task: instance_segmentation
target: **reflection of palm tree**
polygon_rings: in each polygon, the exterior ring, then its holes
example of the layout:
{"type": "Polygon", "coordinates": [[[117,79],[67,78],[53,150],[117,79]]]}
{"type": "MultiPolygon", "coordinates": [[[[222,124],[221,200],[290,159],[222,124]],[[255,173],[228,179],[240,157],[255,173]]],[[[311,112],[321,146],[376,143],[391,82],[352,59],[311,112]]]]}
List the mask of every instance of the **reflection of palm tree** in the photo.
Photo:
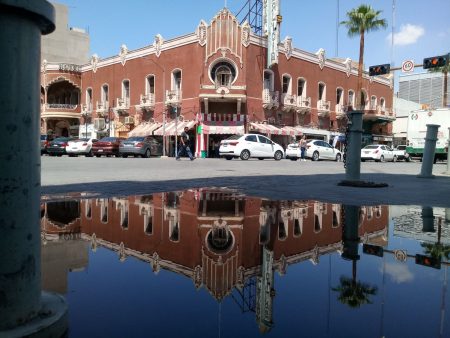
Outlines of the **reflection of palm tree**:
{"type": "Polygon", "coordinates": [[[377,292],[377,286],[370,286],[370,285],[356,280],[356,260],[353,260],[352,275],[351,279],[342,275],[340,279],[340,285],[337,287],[331,289],[335,291],[339,292],[338,300],[343,304],[346,304],[352,308],[356,308],[362,305],[367,304],[372,304],[369,298],[370,295],[375,295],[377,292]]]}
{"type": "Polygon", "coordinates": [[[442,219],[443,218],[440,218],[439,217],[438,222],[437,242],[432,244],[430,243],[422,243],[421,246],[426,249],[425,250],[425,254],[437,259],[440,261],[444,258],[448,260],[450,257],[450,246],[442,244],[441,241],[442,219]]]}

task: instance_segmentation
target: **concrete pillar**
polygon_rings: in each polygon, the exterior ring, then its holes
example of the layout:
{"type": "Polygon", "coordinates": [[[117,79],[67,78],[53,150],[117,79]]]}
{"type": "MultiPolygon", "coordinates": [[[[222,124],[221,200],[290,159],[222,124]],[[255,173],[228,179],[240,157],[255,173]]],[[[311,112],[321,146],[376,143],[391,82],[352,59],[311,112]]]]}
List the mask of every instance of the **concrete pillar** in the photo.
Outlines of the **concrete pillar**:
{"type": "Polygon", "coordinates": [[[349,117],[349,131],[347,137],[349,138],[345,141],[347,142],[346,163],[346,181],[360,181],[361,158],[361,154],[362,134],[363,131],[362,126],[362,121],[363,111],[352,111],[348,113],[349,117]]]}
{"type": "Polygon", "coordinates": [[[0,0],[0,44],[3,48],[0,57],[0,101],[2,120],[0,128],[0,258],[0,337],[45,336],[55,333],[63,334],[65,328],[60,326],[67,312],[67,306],[62,297],[46,293],[41,293],[40,237],[40,80],[41,34],[51,33],[54,29],[54,7],[45,0],[0,0]],[[60,331],[48,331],[49,327],[56,328],[60,331]]]}
{"type": "Polygon", "coordinates": [[[433,178],[432,172],[435,154],[437,138],[438,129],[440,125],[431,124],[427,124],[427,131],[425,141],[424,151],[422,159],[422,165],[420,174],[417,176],[420,178],[433,178]]]}

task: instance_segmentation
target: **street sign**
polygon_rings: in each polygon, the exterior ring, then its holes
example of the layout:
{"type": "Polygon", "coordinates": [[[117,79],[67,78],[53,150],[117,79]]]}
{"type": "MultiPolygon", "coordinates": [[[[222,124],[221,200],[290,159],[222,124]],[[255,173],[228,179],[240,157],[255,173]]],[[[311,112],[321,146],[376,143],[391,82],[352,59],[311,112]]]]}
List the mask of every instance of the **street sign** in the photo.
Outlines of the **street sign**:
{"type": "Polygon", "coordinates": [[[413,72],[414,70],[414,61],[412,60],[407,60],[402,63],[402,72],[405,73],[413,72]]]}

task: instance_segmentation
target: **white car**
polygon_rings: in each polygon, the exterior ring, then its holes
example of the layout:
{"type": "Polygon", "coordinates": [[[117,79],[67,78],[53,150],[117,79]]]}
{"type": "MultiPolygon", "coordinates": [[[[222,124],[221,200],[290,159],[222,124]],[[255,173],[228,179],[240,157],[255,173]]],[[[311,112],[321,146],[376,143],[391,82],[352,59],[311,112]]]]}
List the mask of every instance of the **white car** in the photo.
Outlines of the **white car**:
{"type": "Polygon", "coordinates": [[[220,156],[230,160],[235,157],[239,157],[243,160],[247,160],[252,157],[262,160],[266,158],[273,158],[276,160],[281,160],[284,156],[284,150],[281,146],[262,135],[256,134],[246,134],[242,135],[234,135],[227,139],[222,141],[219,150],[220,156]]]}
{"type": "MultiPolygon", "coordinates": [[[[322,160],[326,160],[341,161],[342,157],[342,153],[337,149],[333,147],[328,143],[324,141],[320,140],[307,140],[306,147],[305,158],[310,158],[314,161],[322,160]]],[[[298,143],[289,144],[286,150],[286,157],[294,161],[295,161],[301,157],[301,151],[300,147],[298,143]]]]}
{"type": "Polygon", "coordinates": [[[92,156],[92,151],[91,151],[93,142],[94,143],[98,141],[96,139],[80,138],[82,139],[78,139],[70,141],[69,141],[66,147],[66,153],[71,157],[80,155],[91,156],[92,156]]]}
{"type": "Polygon", "coordinates": [[[373,145],[368,145],[361,149],[361,161],[363,162],[367,160],[373,160],[378,162],[391,161],[396,162],[398,157],[394,155],[394,153],[391,148],[385,145],[381,145],[375,144],[373,145]]]}

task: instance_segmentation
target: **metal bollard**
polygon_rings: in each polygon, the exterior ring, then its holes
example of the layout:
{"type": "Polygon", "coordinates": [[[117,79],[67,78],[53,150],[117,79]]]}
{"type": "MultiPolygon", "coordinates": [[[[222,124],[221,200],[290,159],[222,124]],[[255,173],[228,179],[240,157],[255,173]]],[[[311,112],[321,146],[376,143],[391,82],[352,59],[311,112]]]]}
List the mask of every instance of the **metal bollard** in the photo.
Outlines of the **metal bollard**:
{"type": "Polygon", "coordinates": [[[345,222],[343,225],[343,247],[342,258],[350,260],[359,260],[360,258],[358,251],[360,240],[358,232],[359,227],[359,223],[360,207],[358,206],[342,205],[345,217],[345,222]]]}
{"type": "Polygon", "coordinates": [[[423,229],[422,227],[422,232],[435,232],[434,222],[435,218],[433,212],[433,208],[431,207],[422,207],[421,217],[422,219],[423,229]]]}
{"type": "Polygon", "coordinates": [[[0,0],[0,43],[3,47],[0,56],[0,104],[2,108],[2,122],[0,126],[0,255],[0,331],[0,337],[36,337],[60,336],[67,330],[67,304],[61,296],[41,292],[40,219],[40,151],[39,147],[40,123],[40,78],[41,34],[49,34],[55,29],[53,5],[44,0],[0,0]]]}
{"type": "Polygon", "coordinates": [[[361,161],[361,155],[362,133],[363,132],[362,125],[362,121],[363,111],[350,111],[349,114],[350,123],[347,143],[346,166],[346,180],[351,181],[360,181],[361,161]]]}
{"type": "Polygon", "coordinates": [[[440,125],[431,124],[427,124],[427,131],[425,141],[424,151],[422,159],[422,165],[420,174],[416,177],[423,178],[434,178],[434,175],[432,175],[433,164],[434,162],[435,153],[437,138],[438,129],[440,125]]]}

